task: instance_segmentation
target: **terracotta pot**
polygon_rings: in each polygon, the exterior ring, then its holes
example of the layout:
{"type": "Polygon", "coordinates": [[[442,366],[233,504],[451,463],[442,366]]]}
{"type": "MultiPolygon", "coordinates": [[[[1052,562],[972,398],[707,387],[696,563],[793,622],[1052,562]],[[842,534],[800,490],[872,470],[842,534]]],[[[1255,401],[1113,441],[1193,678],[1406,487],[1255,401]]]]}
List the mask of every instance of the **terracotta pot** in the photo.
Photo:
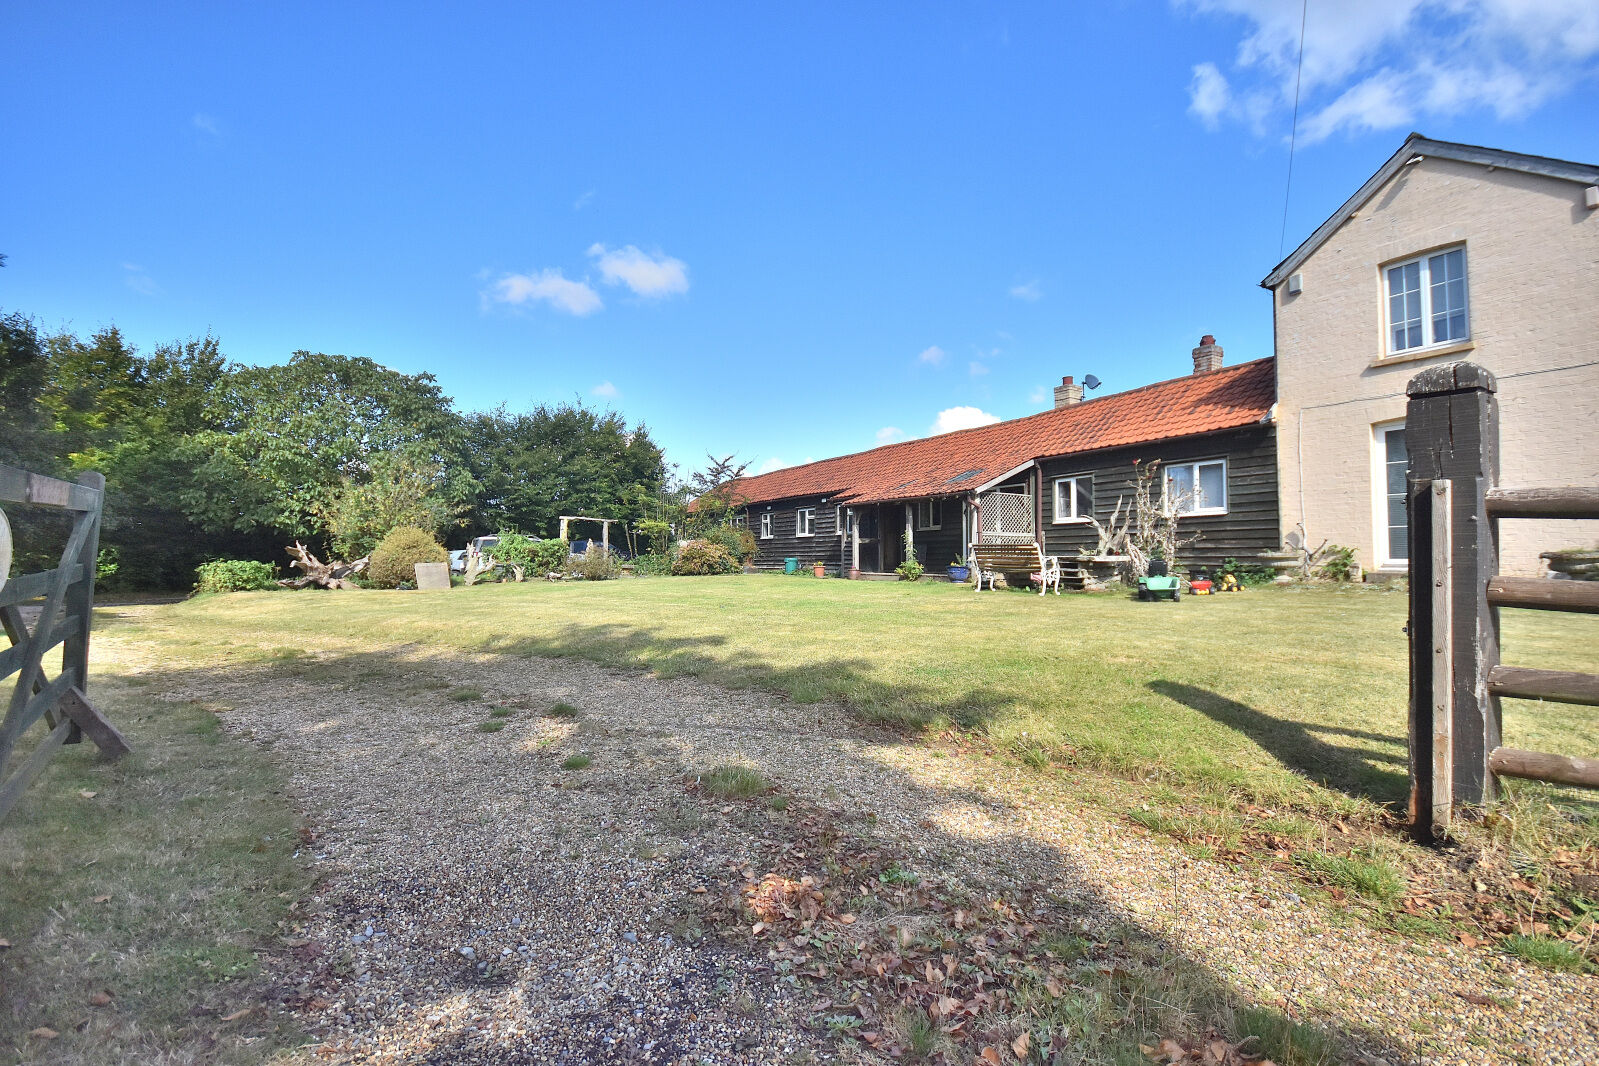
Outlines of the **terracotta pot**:
{"type": "Polygon", "coordinates": [[[818,563],[813,566],[814,577],[821,578],[825,576],[825,565],[818,563]]]}

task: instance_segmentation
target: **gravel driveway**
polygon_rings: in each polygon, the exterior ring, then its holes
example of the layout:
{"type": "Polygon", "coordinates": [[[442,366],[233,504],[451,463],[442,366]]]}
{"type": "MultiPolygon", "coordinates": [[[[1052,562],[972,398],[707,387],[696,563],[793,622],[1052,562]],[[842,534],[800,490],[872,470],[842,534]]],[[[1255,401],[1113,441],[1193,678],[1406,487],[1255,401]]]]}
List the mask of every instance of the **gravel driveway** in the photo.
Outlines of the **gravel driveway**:
{"type": "Polygon", "coordinates": [[[1599,1062],[1599,978],[1534,970],[1498,952],[1387,937],[1302,902],[1272,870],[1236,870],[1194,859],[1097,809],[1049,796],[1037,773],[879,735],[831,705],[794,705],[774,696],[541,659],[396,656],[382,685],[364,684],[349,660],[269,685],[247,672],[171,681],[162,698],[223,702],[226,729],[270,747],[292,771],[296,797],[316,835],[302,855],[323,878],[313,909],[288,945],[301,962],[287,978],[327,1061],[390,1062],[710,1063],[831,1062],[868,1053],[807,1024],[807,1005],[764,971],[765,955],[698,936],[697,899],[719,891],[783,832],[787,814],[754,804],[721,803],[693,792],[694,774],[724,762],[746,762],[793,796],[871,818],[872,829],[936,874],[997,883],[1026,880],[1103,915],[1106,924],[1131,923],[1240,996],[1334,1028],[1392,1063],[1599,1062]],[[573,719],[540,713],[561,700],[580,709],[573,719]],[[563,770],[562,761],[583,753],[593,760],[585,769],[563,770]],[[490,704],[512,707],[509,718],[490,719],[490,704]]]}

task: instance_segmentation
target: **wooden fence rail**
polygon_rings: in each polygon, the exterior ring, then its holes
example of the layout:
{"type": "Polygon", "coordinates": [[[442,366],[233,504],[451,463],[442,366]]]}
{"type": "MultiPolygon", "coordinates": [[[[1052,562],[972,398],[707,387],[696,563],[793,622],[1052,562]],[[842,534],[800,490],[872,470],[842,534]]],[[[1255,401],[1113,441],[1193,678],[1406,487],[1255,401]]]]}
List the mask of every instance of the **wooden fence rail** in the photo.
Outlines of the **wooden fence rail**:
{"type": "MultiPolygon", "coordinates": [[[[88,701],[88,651],[99,535],[103,509],[104,477],[90,472],[73,484],[0,464],[0,502],[68,511],[74,518],[57,568],[10,578],[0,570],[0,623],[12,645],[0,654],[0,682],[16,675],[0,728],[0,821],[6,817],[26,788],[63,744],[77,743],[85,733],[108,755],[116,758],[129,750],[124,738],[88,701]],[[11,764],[23,737],[42,718],[49,733],[13,768],[11,764]],[[62,664],[54,679],[46,676],[44,657],[59,646],[62,664]],[[41,599],[38,617],[30,628],[25,621],[20,604],[41,599]]],[[[9,538],[8,525],[0,522],[0,537],[9,538]]],[[[9,545],[0,554],[10,558],[9,545]]]]}
{"type": "Polygon", "coordinates": [[[1463,805],[1481,806],[1495,800],[1500,775],[1599,789],[1599,761],[1501,746],[1501,697],[1599,706],[1599,675],[1500,664],[1499,612],[1502,607],[1599,614],[1599,582],[1561,581],[1498,576],[1499,520],[1599,518],[1599,490],[1587,488],[1499,489],[1497,383],[1487,370],[1467,362],[1426,369],[1409,382],[1406,424],[1410,578],[1410,817],[1414,834],[1429,841],[1446,838],[1453,815],[1463,805]]]}

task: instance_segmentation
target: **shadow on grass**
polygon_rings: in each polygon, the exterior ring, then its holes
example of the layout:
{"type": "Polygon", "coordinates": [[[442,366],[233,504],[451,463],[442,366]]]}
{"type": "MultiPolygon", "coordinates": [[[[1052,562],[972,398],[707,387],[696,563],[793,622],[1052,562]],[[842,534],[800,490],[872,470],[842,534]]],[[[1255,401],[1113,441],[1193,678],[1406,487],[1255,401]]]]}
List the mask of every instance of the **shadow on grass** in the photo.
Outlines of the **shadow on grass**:
{"type": "Polygon", "coordinates": [[[1325,727],[1274,716],[1206,689],[1173,681],[1154,680],[1148,686],[1152,691],[1201,713],[1224,726],[1243,733],[1289,769],[1319,783],[1358,798],[1370,799],[1379,803],[1403,804],[1408,791],[1408,776],[1405,772],[1373,766],[1373,761],[1403,766],[1405,761],[1401,755],[1364,748],[1342,747],[1319,738],[1318,733],[1332,733],[1376,742],[1405,744],[1404,738],[1339,727],[1325,727]]]}
{"type": "Polygon", "coordinates": [[[604,666],[646,670],[660,677],[693,676],[731,689],[757,688],[802,704],[825,701],[846,702],[859,717],[880,726],[915,729],[953,725],[966,729],[981,729],[1017,708],[1018,700],[975,685],[955,686],[945,683],[897,681],[890,683],[874,676],[875,665],[868,657],[809,660],[788,667],[756,654],[710,654],[729,645],[723,636],[667,636],[644,625],[604,623],[569,626],[551,636],[491,639],[478,646],[479,651],[528,658],[578,658],[604,666]]]}
{"type": "MultiPolygon", "coordinates": [[[[381,714],[384,703],[431,702],[441,714],[475,718],[480,709],[436,698],[468,666],[485,690],[504,694],[511,685],[527,686],[521,694],[539,704],[556,697],[551,685],[589,686],[584,716],[604,722],[608,684],[585,667],[548,682],[502,666],[530,658],[571,658],[615,671],[621,661],[666,677],[694,673],[704,682],[769,690],[750,703],[842,699],[860,708],[913,706],[917,713],[884,713],[876,720],[900,726],[948,720],[976,725],[1005,709],[1009,701],[974,687],[924,684],[910,690],[874,679],[870,660],[838,658],[786,668],[757,655],[711,657],[727,641],[718,637],[665,637],[639,626],[578,625],[546,638],[489,641],[466,652],[416,644],[367,652],[294,656],[269,653],[236,663],[228,673],[226,698],[245,716],[254,700],[303,712],[309,723],[328,714],[328,690],[358,692],[371,713],[366,727],[349,735],[349,758],[360,761],[368,748],[416,762],[417,802],[428,804],[442,824],[476,824],[479,790],[433,786],[423,764],[436,755],[391,724],[406,718],[381,714]]],[[[1209,1022],[1240,1036],[1257,1032],[1285,1064],[1326,1063],[1331,1057],[1282,1055],[1282,1042],[1313,1036],[1165,937],[1153,924],[1135,918],[1084,871],[1101,869],[1099,861],[1017,830],[976,838],[941,826],[949,808],[977,803],[1008,821],[1016,798],[927,785],[822,732],[798,705],[791,716],[751,713],[748,729],[792,735],[792,743],[748,743],[741,755],[774,780],[793,776],[783,751],[827,744],[841,783],[869,776],[887,783],[883,794],[904,797],[903,823],[921,826],[940,868],[982,884],[1008,879],[1013,890],[1058,901],[1036,915],[1040,935],[1083,936],[1094,972],[1114,975],[1078,1000],[1036,997],[1064,1034],[1072,1011],[1105,1012],[1106,1026],[1084,1040],[1106,1040],[1083,1061],[1138,1061],[1137,1044],[1209,1022]],[[1022,881],[1020,871],[1044,871],[1042,882],[1022,881]]],[[[532,869],[512,848],[485,847],[474,861],[485,865],[474,879],[455,879],[420,842],[395,839],[387,855],[398,867],[374,875],[380,878],[424,873],[434,883],[418,898],[445,913],[470,914],[493,933],[500,918],[573,894],[557,870],[532,869]],[[519,885],[513,898],[486,900],[472,896],[482,884],[519,885]]],[[[424,1018],[449,996],[471,995],[490,1013],[504,997],[453,956],[418,959],[417,980],[440,990],[437,1002],[417,1001],[401,1013],[424,1018]]],[[[1242,730],[1274,723],[1269,717],[1201,690],[1167,685],[1156,688],[1242,730]]],[[[170,665],[142,675],[150,693],[215,690],[217,673],[210,667],[170,665]]],[[[332,888],[330,903],[340,911],[363,913],[385,895],[377,881],[353,877],[332,888]]],[[[436,1054],[467,1053],[474,1038],[456,1015],[448,1025],[429,1032],[419,1050],[436,1054]]],[[[704,727],[694,716],[729,715],[720,728],[741,723],[719,700],[704,709],[678,688],[662,685],[661,701],[682,700],[682,732],[704,727]]],[[[1392,1046],[1397,1035],[1350,1026],[1323,1030],[1337,1045],[1375,1050],[1392,1046]]],[[[611,1044],[566,1049],[597,1054],[587,1061],[624,1061],[635,1036],[618,1028],[611,1044]]],[[[397,897],[387,920],[428,930],[433,920],[427,910],[403,914],[415,901],[397,897]]],[[[338,823],[359,811],[358,781],[351,780],[352,804],[313,814],[338,823]]],[[[689,1052],[695,1043],[666,1033],[654,1053],[689,1052]]],[[[735,942],[753,973],[764,965],[763,952],[735,942]]],[[[625,1017],[632,1006],[619,998],[593,1018],[625,1017]]],[[[608,953],[613,932],[602,917],[596,951],[608,953]]],[[[291,740],[275,742],[276,759],[297,759],[291,740]]],[[[681,797],[681,784],[664,774],[658,786],[681,797]]],[[[464,731],[460,743],[495,743],[485,735],[464,731]]],[[[526,793],[529,801],[553,803],[546,787],[526,793]]],[[[714,994],[696,986],[688,999],[714,994]]],[[[538,945],[536,956],[565,945],[538,945]]],[[[547,1047],[523,1046],[521,1052],[552,1051],[547,1047]]],[[[447,942],[460,931],[440,929],[447,942]]]]}

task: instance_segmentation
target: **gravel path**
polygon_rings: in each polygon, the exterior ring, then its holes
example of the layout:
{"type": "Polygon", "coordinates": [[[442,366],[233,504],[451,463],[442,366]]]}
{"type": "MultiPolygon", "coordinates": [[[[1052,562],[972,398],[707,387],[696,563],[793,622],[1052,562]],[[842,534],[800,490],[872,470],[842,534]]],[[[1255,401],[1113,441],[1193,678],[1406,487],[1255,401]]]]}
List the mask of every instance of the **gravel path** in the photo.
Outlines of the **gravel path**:
{"type": "Polygon", "coordinates": [[[930,872],[992,882],[1030,881],[1161,940],[1177,959],[1248,998],[1354,1034],[1389,1062],[1574,1064],[1599,1061],[1599,978],[1533,970],[1498,952],[1386,937],[1301,901],[1272,870],[1239,871],[1196,859],[1103,813],[1042,792],[1040,775],[954,752],[902,744],[864,728],[839,709],[563,661],[416,657],[402,662],[405,681],[385,687],[289,681],[266,685],[246,671],[170,688],[162,697],[226,703],[225,728],[271,747],[292,771],[296,797],[318,835],[305,854],[323,878],[313,913],[291,946],[304,961],[300,998],[327,1057],[346,1062],[754,1063],[840,1061],[836,1044],[805,1024],[805,1007],[763,974],[763,957],[694,939],[699,891],[715,891],[783,831],[786,814],[689,795],[684,781],[718,763],[746,761],[788,792],[836,809],[877,815],[875,833],[906,846],[930,872]],[[481,732],[491,702],[517,708],[500,732],[481,732]],[[575,720],[539,714],[558,700],[581,708],[575,720]],[[482,691],[481,703],[446,698],[465,685],[482,691]],[[575,753],[592,757],[586,770],[561,769],[575,753]]]}

